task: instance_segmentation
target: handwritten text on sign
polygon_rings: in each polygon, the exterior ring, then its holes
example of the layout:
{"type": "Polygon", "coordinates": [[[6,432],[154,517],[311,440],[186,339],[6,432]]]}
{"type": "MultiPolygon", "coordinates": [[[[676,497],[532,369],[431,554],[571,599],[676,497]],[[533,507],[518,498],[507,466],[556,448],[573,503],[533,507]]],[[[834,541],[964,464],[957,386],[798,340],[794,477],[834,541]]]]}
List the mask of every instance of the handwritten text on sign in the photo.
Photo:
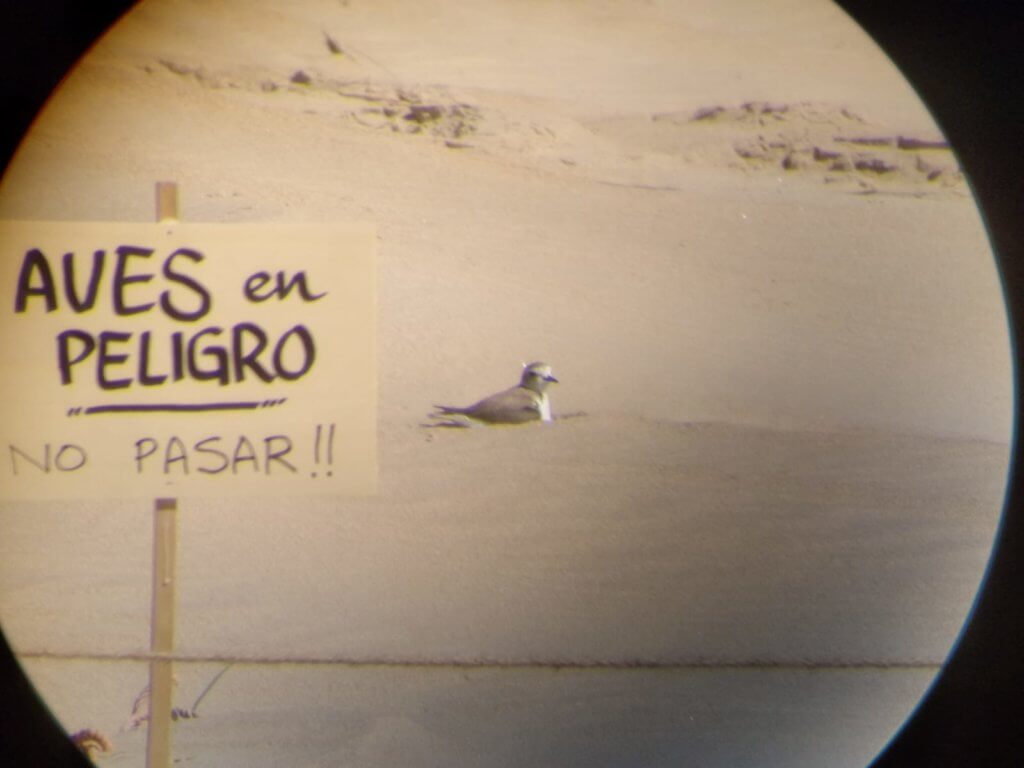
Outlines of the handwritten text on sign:
{"type": "Polygon", "coordinates": [[[0,222],[0,333],[9,373],[0,383],[0,442],[6,454],[0,464],[0,499],[114,496],[368,493],[376,486],[374,231],[369,225],[203,224],[127,224],[43,222],[0,222]]]}

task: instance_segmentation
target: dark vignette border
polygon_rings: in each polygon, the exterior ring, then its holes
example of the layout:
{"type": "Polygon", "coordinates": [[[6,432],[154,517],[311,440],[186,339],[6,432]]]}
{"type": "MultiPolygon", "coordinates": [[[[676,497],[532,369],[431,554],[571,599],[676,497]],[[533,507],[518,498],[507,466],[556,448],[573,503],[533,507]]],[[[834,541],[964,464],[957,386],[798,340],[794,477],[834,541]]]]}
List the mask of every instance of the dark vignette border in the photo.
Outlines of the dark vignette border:
{"type": "MultiPolygon", "coordinates": [[[[891,0],[838,0],[839,4],[876,40],[915,88],[956,150],[982,213],[1002,279],[1011,333],[1015,419],[1021,414],[1022,332],[1024,328],[1024,154],[1019,146],[1024,134],[1024,4],[1013,0],[932,0],[928,2],[895,2],[891,0]]],[[[1017,766],[1024,757],[1024,731],[1020,716],[1024,687],[1024,485],[1021,478],[1022,462],[1016,426],[1006,502],[996,545],[982,589],[950,659],[915,713],[873,764],[873,768],[916,766],[1017,766]]]]}
{"type": "MultiPolygon", "coordinates": [[[[136,3],[128,0],[0,0],[0,100],[3,115],[0,124],[0,173],[6,170],[19,144],[48,98],[65,75],[101,35],[136,3]]],[[[0,765],[40,768],[87,768],[92,765],[72,743],[36,693],[15,659],[0,626],[0,754],[0,765]]]]}
{"type": "MultiPolygon", "coordinates": [[[[1024,3],[1014,0],[837,0],[838,4],[874,38],[918,91],[958,154],[980,206],[1001,274],[1009,313],[1015,373],[1022,370],[1024,324],[1024,138],[1024,3]]],[[[1018,766],[1024,758],[1024,730],[1019,712],[1024,696],[1024,485],[1021,480],[1022,460],[1015,444],[1004,518],[985,584],[951,658],[917,710],[871,767],[1018,766]]],[[[23,136],[59,81],[98,37],[135,3],[128,0],[0,0],[0,86],[4,115],[0,123],[0,168],[5,169],[23,136]]],[[[0,696],[6,714],[0,718],[0,763],[46,767],[88,766],[35,694],[0,633],[0,696]]],[[[1020,380],[1015,381],[1015,413],[1022,413],[1020,380]]]]}

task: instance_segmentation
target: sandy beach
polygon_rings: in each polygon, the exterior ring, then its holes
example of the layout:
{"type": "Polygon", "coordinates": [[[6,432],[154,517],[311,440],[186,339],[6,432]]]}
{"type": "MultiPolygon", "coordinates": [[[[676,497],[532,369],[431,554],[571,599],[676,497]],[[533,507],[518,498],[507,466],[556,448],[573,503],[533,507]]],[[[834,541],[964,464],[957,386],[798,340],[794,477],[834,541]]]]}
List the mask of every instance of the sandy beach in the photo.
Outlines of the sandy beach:
{"type": "MultiPolygon", "coordinates": [[[[296,4],[146,0],[88,54],[43,112],[0,185],[0,218],[151,222],[155,181],[179,183],[182,219],[195,222],[370,221],[377,225],[378,494],[371,498],[182,498],[180,508],[177,706],[188,706],[214,673],[233,663],[194,718],[175,724],[176,754],[194,765],[864,765],[910,713],[955,642],[983,575],[1002,505],[1012,417],[1009,345],[998,276],[969,187],[943,138],[898,72],[842,12],[825,2],[624,4],[304,1],[296,4]],[[554,366],[553,423],[464,430],[424,428],[433,403],[463,405],[513,384],[531,359],[554,366]]],[[[134,502],[86,500],[0,504],[0,612],[5,633],[65,727],[104,729],[117,745],[98,765],[142,765],[146,729],[122,730],[147,673],[151,513],[134,502]]]]}

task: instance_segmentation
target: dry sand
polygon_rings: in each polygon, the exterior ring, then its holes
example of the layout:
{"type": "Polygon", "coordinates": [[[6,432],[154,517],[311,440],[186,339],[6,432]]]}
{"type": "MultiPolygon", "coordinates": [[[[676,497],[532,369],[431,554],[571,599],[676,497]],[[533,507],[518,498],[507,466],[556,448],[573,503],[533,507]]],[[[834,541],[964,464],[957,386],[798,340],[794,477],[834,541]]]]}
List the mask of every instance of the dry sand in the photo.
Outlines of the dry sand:
{"type": "MultiPolygon", "coordinates": [[[[1008,341],[996,270],[968,187],[938,132],[897,72],[843,14],[824,2],[687,2],[665,7],[619,3],[180,2],[149,0],[92,51],[45,111],[0,187],[2,217],[150,221],[155,180],[177,180],[187,221],[372,220],[379,224],[380,496],[372,500],[182,500],[179,650],[189,657],[438,664],[442,667],[248,666],[229,672],[202,720],[177,726],[194,765],[393,765],[419,749],[420,764],[679,765],[859,765],[895,732],[952,646],[982,576],[1001,507],[1011,421],[1008,341]],[[466,403],[512,383],[523,360],[546,359],[562,381],[552,392],[556,422],[531,428],[454,431],[420,427],[432,402],[466,403]],[[443,664],[680,664],[675,669],[554,672],[543,667],[466,672],[443,664]],[[248,735],[263,716],[286,723],[287,738],[248,735]],[[717,724],[684,725],[697,701],[709,702],[717,724]],[[689,669],[686,664],[795,665],[774,670],[689,669]],[[892,669],[807,672],[803,665],[893,665],[892,669]],[[278,673],[271,697],[246,688],[278,673]]],[[[143,653],[148,645],[149,513],[129,504],[4,504],[0,604],[6,632],[67,727],[117,729],[146,677],[141,663],[94,658],[143,653]]],[[[144,740],[132,732],[109,763],[138,764],[144,740]]],[[[194,679],[217,667],[182,665],[194,679]]]]}
{"type": "MultiPolygon", "coordinates": [[[[691,669],[655,670],[444,668],[410,670],[379,667],[238,665],[232,666],[199,705],[197,718],[176,721],[173,752],[182,765],[220,766],[332,766],[436,768],[536,765],[585,768],[627,766],[777,766],[781,768],[818,768],[822,765],[864,766],[884,737],[928,684],[932,669],[881,670],[691,669]]],[[[61,718],[76,717],[87,700],[96,722],[122,723],[127,714],[109,692],[129,692],[129,705],[147,671],[141,662],[28,660],[26,667],[40,686],[54,692],[49,701],[61,718]]],[[[141,765],[145,747],[145,728],[109,734],[116,751],[96,758],[97,765],[141,765]]],[[[179,703],[189,707],[224,664],[179,664],[179,703]]]]}

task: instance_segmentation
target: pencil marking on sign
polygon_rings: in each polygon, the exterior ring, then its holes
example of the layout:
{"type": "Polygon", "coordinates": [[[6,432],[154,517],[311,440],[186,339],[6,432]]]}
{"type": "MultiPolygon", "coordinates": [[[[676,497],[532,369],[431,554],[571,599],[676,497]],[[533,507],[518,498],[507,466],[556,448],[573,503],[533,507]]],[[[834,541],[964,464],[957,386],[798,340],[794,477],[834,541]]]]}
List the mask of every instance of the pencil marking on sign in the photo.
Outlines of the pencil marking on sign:
{"type": "MultiPolygon", "coordinates": [[[[327,470],[325,472],[327,477],[333,476],[333,449],[335,433],[335,424],[332,423],[328,425],[325,449],[327,470]]],[[[314,466],[319,467],[321,463],[321,444],[324,434],[323,425],[317,424],[315,429],[313,450],[314,458],[314,466]]],[[[315,479],[318,475],[318,471],[311,471],[311,477],[315,479]]]]}

